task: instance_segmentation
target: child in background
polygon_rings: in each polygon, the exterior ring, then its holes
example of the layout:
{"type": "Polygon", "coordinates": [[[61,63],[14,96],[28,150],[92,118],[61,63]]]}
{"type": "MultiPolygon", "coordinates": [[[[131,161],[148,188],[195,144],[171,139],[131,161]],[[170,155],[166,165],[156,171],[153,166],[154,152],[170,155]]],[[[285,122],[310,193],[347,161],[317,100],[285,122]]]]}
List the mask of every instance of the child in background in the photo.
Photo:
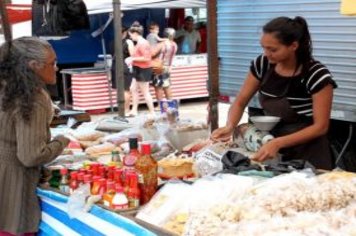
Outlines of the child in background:
{"type": "Polygon", "coordinates": [[[146,39],[149,43],[151,47],[152,55],[153,60],[155,58],[159,55],[160,51],[160,47],[158,47],[158,46],[159,43],[168,40],[164,38],[160,38],[158,34],[159,34],[159,26],[157,23],[153,22],[151,22],[149,26],[149,31],[151,32],[147,35],[146,39]]]}

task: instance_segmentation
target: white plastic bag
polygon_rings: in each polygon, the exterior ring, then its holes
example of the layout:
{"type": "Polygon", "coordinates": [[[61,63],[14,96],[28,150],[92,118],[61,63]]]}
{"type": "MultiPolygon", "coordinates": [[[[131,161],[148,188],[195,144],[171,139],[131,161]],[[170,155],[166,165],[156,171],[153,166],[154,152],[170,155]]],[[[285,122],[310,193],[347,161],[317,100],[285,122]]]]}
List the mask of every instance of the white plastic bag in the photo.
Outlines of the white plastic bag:
{"type": "Polygon", "coordinates": [[[196,160],[194,166],[195,169],[200,176],[204,176],[213,174],[222,170],[223,169],[222,158],[225,152],[228,150],[224,143],[216,143],[204,149],[196,154],[195,158],[196,160]]]}
{"type": "Polygon", "coordinates": [[[81,213],[85,212],[84,208],[86,203],[86,199],[90,196],[90,185],[88,184],[83,184],[71,194],[68,200],[67,204],[68,210],[68,214],[70,218],[78,218],[78,215],[79,217],[81,213]]]}

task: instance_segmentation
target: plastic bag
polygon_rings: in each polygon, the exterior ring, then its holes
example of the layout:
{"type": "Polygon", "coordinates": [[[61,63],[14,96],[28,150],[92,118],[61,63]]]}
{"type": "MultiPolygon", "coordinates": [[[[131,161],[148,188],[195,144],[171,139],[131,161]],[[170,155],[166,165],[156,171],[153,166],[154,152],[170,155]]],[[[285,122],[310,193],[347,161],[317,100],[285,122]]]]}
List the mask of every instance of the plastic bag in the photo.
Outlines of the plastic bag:
{"type": "Polygon", "coordinates": [[[155,127],[159,136],[158,141],[156,142],[158,149],[159,150],[151,155],[157,160],[159,160],[167,156],[174,151],[174,150],[171,144],[167,139],[166,136],[169,130],[169,124],[166,122],[157,122],[155,125],[155,127]]]}
{"type": "Polygon", "coordinates": [[[222,158],[227,149],[224,143],[216,143],[204,149],[196,154],[195,157],[196,161],[195,162],[194,167],[196,171],[200,176],[204,176],[213,174],[222,170],[223,169],[222,158]]]}
{"type": "Polygon", "coordinates": [[[179,210],[185,203],[189,195],[191,189],[191,185],[184,183],[180,181],[170,181],[161,188],[153,197],[148,204],[141,208],[136,217],[136,218],[140,219],[157,226],[161,226],[165,224],[175,212],[179,210]]]}
{"type": "Polygon", "coordinates": [[[84,209],[86,202],[86,198],[90,196],[90,185],[88,184],[83,184],[71,194],[69,198],[67,203],[68,211],[68,216],[71,218],[78,218],[78,215],[79,217],[81,213],[85,212],[84,209]]]}
{"type": "Polygon", "coordinates": [[[118,146],[128,141],[130,137],[136,137],[140,142],[143,138],[142,137],[142,133],[136,128],[129,128],[131,129],[127,129],[118,133],[115,133],[104,137],[103,140],[105,142],[110,142],[118,146]]]}

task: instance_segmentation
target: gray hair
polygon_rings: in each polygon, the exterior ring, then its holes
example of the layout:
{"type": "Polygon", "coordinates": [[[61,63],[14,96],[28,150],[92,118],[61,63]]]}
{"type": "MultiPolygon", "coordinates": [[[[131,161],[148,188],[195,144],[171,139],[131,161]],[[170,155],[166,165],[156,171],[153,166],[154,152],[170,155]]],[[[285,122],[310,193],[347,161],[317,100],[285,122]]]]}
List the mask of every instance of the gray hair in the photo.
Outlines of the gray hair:
{"type": "Polygon", "coordinates": [[[32,111],[35,98],[35,96],[38,92],[39,88],[43,87],[44,83],[29,65],[31,60],[35,60],[44,67],[45,65],[47,54],[49,50],[53,50],[51,46],[48,42],[35,37],[23,37],[5,43],[0,46],[0,90],[2,94],[1,110],[6,111],[14,108],[18,108],[22,114],[23,119],[27,121],[30,120],[30,115],[32,111]]]}
{"type": "Polygon", "coordinates": [[[53,50],[51,45],[46,41],[39,38],[33,37],[23,37],[16,39],[11,42],[11,46],[10,53],[12,53],[14,57],[18,57],[20,60],[23,59],[25,63],[31,61],[29,60],[34,60],[40,63],[45,63],[46,61],[46,57],[49,50],[53,50]]]}
{"type": "Polygon", "coordinates": [[[164,35],[168,38],[172,40],[173,38],[174,40],[175,35],[175,31],[176,33],[175,29],[171,28],[165,28],[164,33],[164,35]]]}

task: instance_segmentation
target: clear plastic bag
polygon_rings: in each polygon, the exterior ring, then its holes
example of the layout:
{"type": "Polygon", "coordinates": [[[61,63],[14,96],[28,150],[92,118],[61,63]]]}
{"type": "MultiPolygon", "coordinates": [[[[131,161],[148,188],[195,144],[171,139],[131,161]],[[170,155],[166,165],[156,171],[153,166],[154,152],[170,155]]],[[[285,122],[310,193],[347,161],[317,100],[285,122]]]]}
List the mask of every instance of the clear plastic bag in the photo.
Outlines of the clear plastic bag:
{"type": "Polygon", "coordinates": [[[227,149],[224,143],[216,143],[204,149],[196,154],[195,156],[196,162],[195,160],[194,168],[199,175],[202,176],[210,175],[220,171],[223,169],[222,158],[227,149]]]}
{"type": "Polygon", "coordinates": [[[144,138],[142,138],[142,134],[139,130],[138,128],[131,128],[127,129],[118,133],[115,133],[104,137],[103,140],[105,142],[110,142],[116,145],[116,146],[120,146],[122,144],[126,142],[128,142],[129,138],[133,137],[138,138],[139,142],[140,141],[144,138]]]}
{"type": "Polygon", "coordinates": [[[189,196],[191,188],[191,185],[184,183],[180,181],[170,181],[155,194],[148,204],[141,208],[141,209],[135,217],[157,226],[163,226],[171,217],[175,212],[182,208],[186,201],[189,200],[189,196]]]}
{"type": "Polygon", "coordinates": [[[71,218],[77,218],[79,217],[81,213],[85,212],[84,208],[85,208],[87,196],[88,198],[90,195],[90,185],[88,184],[83,184],[71,194],[69,198],[67,203],[68,211],[68,216],[71,218]]]}

